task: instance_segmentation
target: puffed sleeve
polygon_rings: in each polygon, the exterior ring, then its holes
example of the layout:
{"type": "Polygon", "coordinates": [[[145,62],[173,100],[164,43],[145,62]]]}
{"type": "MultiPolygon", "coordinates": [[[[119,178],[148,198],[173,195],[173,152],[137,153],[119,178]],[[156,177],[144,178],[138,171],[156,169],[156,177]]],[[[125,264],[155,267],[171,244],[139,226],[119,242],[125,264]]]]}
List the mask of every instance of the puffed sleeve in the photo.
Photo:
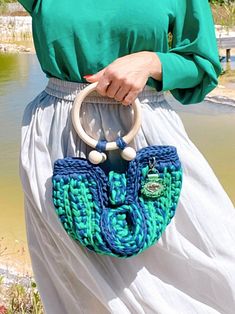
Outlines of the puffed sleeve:
{"type": "Polygon", "coordinates": [[[155,81],[155,86],[157,90],[169,90],[176,99],[183,104],[189,104],[201,102],[208,93],[215,88],[218,83],[218,77],[222,70],[219,58],[217,43],[215,33],[214,22],[210,6],[207,0],[175,0],[176,8],[176,13],[172,30],[172,46],[170,50],[166,52],[156,52],[162,64],[162,81],[155,81]]]}
{"type": "Polygon", "coordinates": [[[18,0],[19,4],[20,2],[24,8],[25,8],[31,15],[36,4],[37,0],[18,0]]]}

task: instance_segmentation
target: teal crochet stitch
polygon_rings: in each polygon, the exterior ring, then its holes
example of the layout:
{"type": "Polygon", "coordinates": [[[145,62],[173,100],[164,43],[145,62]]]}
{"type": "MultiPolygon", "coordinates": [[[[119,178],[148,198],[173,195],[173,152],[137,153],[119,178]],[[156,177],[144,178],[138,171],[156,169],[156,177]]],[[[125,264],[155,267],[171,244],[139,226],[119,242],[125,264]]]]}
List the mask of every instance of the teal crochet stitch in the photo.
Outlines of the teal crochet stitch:
{"type": "Polygon", "coordinates": [[[157,242],[174,215],[178,202],[182,185],[182,168],[175,147],[171,146],[149,146],[138,151],[136,158],[129,163],[127,171],[121,174],[111,170],[107,175],[99,166],[92,164],[84,158],[70,157],[55,161],[53,180],[53,198],[56,211],[67,233],[82,245],[97,253],[123,258],[127,258],[138,254],[157,242]],[[156,161],[156,167],[152,169],[149,165],[153,157],[156,161]]]}

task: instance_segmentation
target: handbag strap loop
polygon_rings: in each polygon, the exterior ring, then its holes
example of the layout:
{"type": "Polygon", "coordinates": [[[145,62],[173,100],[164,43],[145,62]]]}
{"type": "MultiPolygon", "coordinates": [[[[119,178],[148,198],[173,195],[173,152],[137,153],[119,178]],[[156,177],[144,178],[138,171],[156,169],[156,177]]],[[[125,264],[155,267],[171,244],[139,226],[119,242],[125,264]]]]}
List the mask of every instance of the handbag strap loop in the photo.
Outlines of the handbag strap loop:
{"type": "Polygon", "coordinates": [[[137,97],[132,104],[134,115],[134,122],[132,126],[130,131],[123,137],[118,137],[116,141],[111,142],[103,141],[98,141],[88,135],[83,128],[81,124],[80,117],[80,110],[82,102],[87,95],[96,89],[98,82],[90,84],[78,93],[74,101],[71,113],[72,117],[72,122],[75,130],[81,139],[87,144],[92,147],[102,151],[105,149],[106,151],[113,150],[120,148],[123,150],[126,146],[126,145],[130,143],[136,135],[141,125],[141,107],[139,99],[137,97]]]}

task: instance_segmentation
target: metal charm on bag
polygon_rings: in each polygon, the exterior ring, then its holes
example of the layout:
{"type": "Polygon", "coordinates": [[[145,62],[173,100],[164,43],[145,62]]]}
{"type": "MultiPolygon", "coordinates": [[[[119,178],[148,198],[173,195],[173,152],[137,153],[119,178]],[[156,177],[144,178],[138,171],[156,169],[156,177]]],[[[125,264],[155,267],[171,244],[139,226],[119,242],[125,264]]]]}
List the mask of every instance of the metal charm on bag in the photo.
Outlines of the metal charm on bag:
{"type": "Polygon", "coordinates": [[[146,179],[143,186],[141,190],[141,192],[145,197],[150,198],[156,198],[162,195],[164,191],[165,187],[165,186],[161,177],[160,179],[160,175],[159,172],[155,166],[156,166],[156,161],[155,157],[152,157],[153,161],[149,160],[149,168],[146,179]]]}

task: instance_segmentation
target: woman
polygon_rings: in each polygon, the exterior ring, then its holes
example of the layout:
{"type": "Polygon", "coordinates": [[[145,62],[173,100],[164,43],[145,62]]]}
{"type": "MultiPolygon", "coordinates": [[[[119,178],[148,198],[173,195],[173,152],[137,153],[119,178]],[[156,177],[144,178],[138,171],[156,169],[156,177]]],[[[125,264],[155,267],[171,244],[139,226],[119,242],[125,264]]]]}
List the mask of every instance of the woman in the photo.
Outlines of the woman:
{"type": "Polygon", "coordinates": [[[207,162],[187,136],[179,117],[166,101],[164,91],[170,90],[173,96],[183,105],[195,104],[202,101],[207,93],[216,87],[221,69],[218,54],[211,11],[207,0],[125,1],[85,1],[19,0],[32,16],[34,44],[42,69],[49,79],[48,85],[25,109],[22,123],[20,169],[20,174],[25,196],[25,212],[28,242],[33,270],[45,310],[47,314],[108,313],[182,313],[233,313],[235,306],[235,248],[234,207],[207,162]],[[74,99],[78,92],[91,82],[98,82],[96,93],[86,100],[83,122],[87,133],[96,138],[103,135],[110,142],[119,130],[128,132],[131,118],[131,106],[127,106],[138,96],[141,102],[142,114],[142,126],[133,143],[137,150],[148,145],[176,145],[183,167],[184,177],[181,195],[176,215],[158,243],[136,257],[125,260],[95,254],[81,247],[69,238],[56,215],[51,196],[51,179],[54,161],[65,156],[77,156],[86,157],[90,149],[77,135],[72,127],[70,113],[74,99]],[[168,47],[168,31],[173,35],[172,48],[168,47]]]}

